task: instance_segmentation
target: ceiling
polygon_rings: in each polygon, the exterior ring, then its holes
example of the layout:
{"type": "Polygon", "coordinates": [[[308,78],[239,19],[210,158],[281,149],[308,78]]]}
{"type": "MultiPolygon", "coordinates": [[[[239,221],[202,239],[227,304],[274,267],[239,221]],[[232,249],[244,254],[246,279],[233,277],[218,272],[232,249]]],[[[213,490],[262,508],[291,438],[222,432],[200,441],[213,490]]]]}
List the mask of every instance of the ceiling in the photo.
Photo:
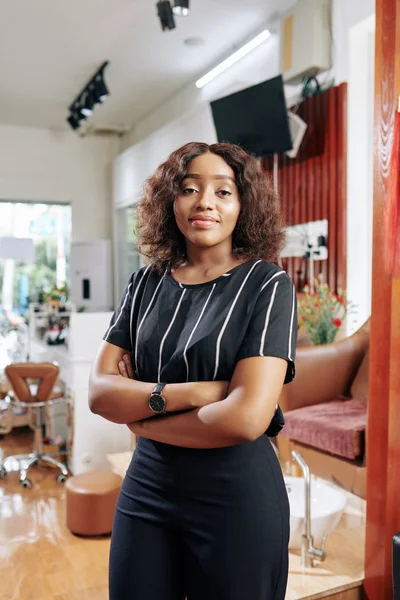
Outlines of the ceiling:
{"type": "Polygon", "coordinates": [[[68,127],[65,121],[69,105],[104,60],[111,61],[105,72],[105,80],[112,94],[105,104],[97,108],[91,119],[98,126],[113,126],[128,129],[181,88],[201,75],[236,48],[260,31],[285,2],[281,0],[191,0],[192,11],[189,17],[176,19],[176,30],[162,32],[156,12],[156,0],[14,0],[0,0],[2,19],[2,33],[0,37],[0,123],[4,124],[61,129],[68,127]],[[191,36],[204,39],[204,45],[197,47],[187,47],[183,41],[191,36]]]}

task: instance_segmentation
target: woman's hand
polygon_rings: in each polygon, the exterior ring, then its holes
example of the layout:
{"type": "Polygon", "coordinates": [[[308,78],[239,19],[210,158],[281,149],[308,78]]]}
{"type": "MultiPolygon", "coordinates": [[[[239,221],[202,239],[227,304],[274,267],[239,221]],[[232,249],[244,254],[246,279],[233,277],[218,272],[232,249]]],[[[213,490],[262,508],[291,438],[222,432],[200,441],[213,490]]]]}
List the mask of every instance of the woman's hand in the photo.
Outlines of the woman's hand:
{"type": "Polygon", "coordinates": [[[135,379],[135,374],[133,370],[132,365],[131,355],[128,353],[123,355],[123,360],[121,360],[118,364],[118,368],[120,375],[126,378],[131,379],[135,379]]]}

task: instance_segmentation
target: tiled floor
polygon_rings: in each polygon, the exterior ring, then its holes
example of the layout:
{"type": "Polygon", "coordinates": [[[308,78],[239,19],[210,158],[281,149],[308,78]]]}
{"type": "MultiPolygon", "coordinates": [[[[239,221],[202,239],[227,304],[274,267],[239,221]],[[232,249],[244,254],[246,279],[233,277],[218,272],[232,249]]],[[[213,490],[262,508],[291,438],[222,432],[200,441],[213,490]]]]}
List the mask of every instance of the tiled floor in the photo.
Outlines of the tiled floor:
{"type": "MultiPolygon", "coordinates": [[[[65,491],[63,485],[55,482],[55,475],[59,472],[51,467],[34,467],[29,476],[33,483],[32,489],[22,489],[18,483],[18,473],[13,473],[0,482],[0,600],[108,600],[107,586],[108,555],[110,538],[84,539],[72,535],[65,526],[64,503],[65,491]]],[[[32,433],[28,428],[16,429],[0,441],[0,445],[6,455],[31,451],[32,443],[32,433]]]]}

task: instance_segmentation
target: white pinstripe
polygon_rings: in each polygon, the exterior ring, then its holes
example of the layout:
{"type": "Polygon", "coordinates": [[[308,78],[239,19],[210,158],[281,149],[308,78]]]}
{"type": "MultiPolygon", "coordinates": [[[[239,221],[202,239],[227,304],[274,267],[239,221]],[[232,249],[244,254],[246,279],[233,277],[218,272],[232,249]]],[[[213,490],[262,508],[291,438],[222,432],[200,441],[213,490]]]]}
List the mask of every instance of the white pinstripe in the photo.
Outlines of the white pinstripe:
{"type": "Polygon", "coordinates": [[[270,317],[276,294],[276,291],[280,281],[276,281],[274,287],[273,292],[268,307],[266,314],[266,317],[265,324],[261,338],[260,347],[260,356],[264,356],[264,350],[265,340],[269,323],[270,317]]]}
{"type": "Polygon", "coordinates": [[[130,335],[131,345],[132,351],[134,347],[133,340],[133,315],[134,307],[137,295],[142,282],[150,266],[147,266],[137,287],[132,300],[130,315],[130,335]]]}
{"type": "Polygon", "coordinates": [[[105,341],[107,341],[109,335],[113,329],[118,323],[122,315],[125,306],[129,296],[132,285],[132,281],[128,287],[123,304],[122,305],[119,313],[117,318],[114,323],[108,330],[105,336],[105,341]]]}
{"type": "Polygon", "coordinates": [[[280,271],[276,273],[262,286],[261,291],[262,292],[265,288],[271,281],[277,277],[282,275],[285,274],[285,271],[280,271]]]}
{"type": "Polygon", "coordinates": [[[216,357],[215,368],[213,378],[214,381],[218,372],[219,364],[220,348],[221,340],[230,319],[233,312],[234,308],[247,281],[255,267],[262,261],[258,260],[252,267],[249,272],[246,276],[233,302],[223,325],[220,333],[217,340],[216,349],[216,357]]]}
{"type": "Polygon", "coordinates": [[[162,283],[165,276],[165,272],[164,275],[160,280],[153,295],[142,319],[138,326],[136,334],[135,349],[135,371],[138,376],[137,350],[138,346],[138,341],[139,333],[144,321],[148,314],[155,298],[157,294],[158,290],[162,283]]]}
{"type": "Polygon", "coordinates": [[[183,288],[183,291],[179,301],[172,319],[170,324],[166,332],[163,337],[160,345],[159,354],[158,376],[158,380],[156,381],[160,382],[160,378],[162,361],[162,352],[165,341],[173,325],[177,315],[183,299],[187,290],[183,288]]]}
{"type": "Polygon", "coordinates": [[[293,360],[292,355],[292,350],[293,342],[292,338],[293,334],[293,330],[294,318],[296,293],[294,285],[293,286],[293,292],[292,309],[290,325],[289,340],[289,345],[288,356],[291,361],[293,360]]]}
{"type": "Polygon", "coordinates": [[[185,362],[187,373],[187,377],[186,381],[190,380],[189,379],[189,366],[186,355],[186,352],[188,348],[190,342],[197,328],[204,313],[208,303],[213,293],[216,286],[215,282],[210,293],[206,301],[199,317],[192,331],[186,344],[184,349],[183,356],[185,362]]]}

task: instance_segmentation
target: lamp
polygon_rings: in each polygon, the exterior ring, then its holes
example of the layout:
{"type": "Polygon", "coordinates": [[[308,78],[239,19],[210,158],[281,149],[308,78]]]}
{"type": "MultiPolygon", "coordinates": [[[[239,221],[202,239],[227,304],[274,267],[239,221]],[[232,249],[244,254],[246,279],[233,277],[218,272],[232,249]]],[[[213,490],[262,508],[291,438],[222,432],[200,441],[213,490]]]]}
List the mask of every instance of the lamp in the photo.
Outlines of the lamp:
{"type": "Polygon", "coordinates": [[[190,13],[189,0],[174,0],[174,2],[173,13],[177,16],[188,16],[190,13]]]}
{"type": "Polygon", "coordinates": [[[160,0],[157,4],[157,10],[161,25],[163,31],[167,30],[165,29],[171,30],[175,28],[174,14],[169,0],[160,0]]]}

